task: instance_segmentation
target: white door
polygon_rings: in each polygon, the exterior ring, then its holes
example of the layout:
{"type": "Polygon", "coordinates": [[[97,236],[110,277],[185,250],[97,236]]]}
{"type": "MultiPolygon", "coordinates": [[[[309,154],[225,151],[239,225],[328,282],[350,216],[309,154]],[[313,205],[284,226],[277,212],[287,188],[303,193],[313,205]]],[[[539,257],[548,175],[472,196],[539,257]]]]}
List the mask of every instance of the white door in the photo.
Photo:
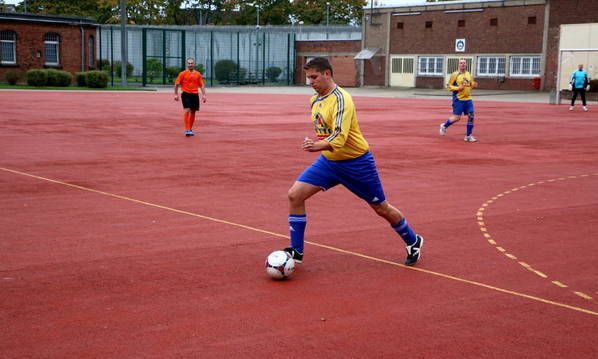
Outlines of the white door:
{"type": "Polygon", "coordinates": [[[415,87],[415,57],[391,56],[390,86],[415,87]]]}

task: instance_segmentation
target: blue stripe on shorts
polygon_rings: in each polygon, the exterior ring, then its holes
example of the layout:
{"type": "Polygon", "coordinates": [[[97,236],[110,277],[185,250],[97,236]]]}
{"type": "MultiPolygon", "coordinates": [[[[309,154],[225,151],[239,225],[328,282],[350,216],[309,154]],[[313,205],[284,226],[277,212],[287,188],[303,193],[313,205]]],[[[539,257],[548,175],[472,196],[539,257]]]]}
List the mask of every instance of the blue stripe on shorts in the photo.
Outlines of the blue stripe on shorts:
{"type": "Polygon", "coordinates": [[[306,183],[320,187],[325,191],[339,184],[344,186],[356,195],[371,204],[379,204],[386,200],[382,186],[375,163],[373,155],[369,152],[363,155],[353,159],[338,161],[331,161],[321,155],[298,177],[297,181],[306,183]]]}

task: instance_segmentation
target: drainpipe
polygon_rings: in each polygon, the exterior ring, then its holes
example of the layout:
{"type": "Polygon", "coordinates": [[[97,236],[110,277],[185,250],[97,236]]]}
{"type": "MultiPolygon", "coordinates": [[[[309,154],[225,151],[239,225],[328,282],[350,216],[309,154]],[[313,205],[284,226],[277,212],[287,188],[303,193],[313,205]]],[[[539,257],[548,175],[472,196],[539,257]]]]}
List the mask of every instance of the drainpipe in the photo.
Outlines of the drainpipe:
{"type": "Polygon", "coordinates": [[[83,26],[80,27],[81,35],[81,72],[84,72],[85,70],[85,35],[83,26]]]}

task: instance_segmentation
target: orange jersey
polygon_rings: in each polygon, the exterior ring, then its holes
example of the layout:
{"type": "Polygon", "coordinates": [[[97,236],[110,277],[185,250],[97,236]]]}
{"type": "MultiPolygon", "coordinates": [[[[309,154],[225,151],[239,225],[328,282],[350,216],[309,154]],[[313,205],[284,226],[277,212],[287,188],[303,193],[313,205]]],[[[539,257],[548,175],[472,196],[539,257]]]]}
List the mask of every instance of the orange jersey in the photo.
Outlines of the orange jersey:
{"type": "Polygon", "coordinates": [[[190,72],[189,70],[185,70],[180,73],[177,78],[175,84],[182,86],[182,91],[188,93],[198,93],[198,88],[204,87],[202,76],[200,72],[195,70],[196,71],[190,72]]]}

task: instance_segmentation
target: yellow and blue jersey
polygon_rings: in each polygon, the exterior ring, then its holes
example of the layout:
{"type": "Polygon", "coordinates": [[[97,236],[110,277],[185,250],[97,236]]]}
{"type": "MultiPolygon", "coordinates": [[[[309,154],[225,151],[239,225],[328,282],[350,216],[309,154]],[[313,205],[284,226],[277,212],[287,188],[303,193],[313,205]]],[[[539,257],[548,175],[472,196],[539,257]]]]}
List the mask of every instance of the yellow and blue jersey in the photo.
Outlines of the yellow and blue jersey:
{"type": "Polygon", "coordinates": [[[447,84],[447,89],[453,92],[453,101],[463,101],[472,100],[471,91],[473,85],[474,79],[468,71],[462,73],[458,71],[452,72],[452,74],[447,84]],[[463,90],[459,90],[459,86],[463,86],[463,90]]]}
{"type": "Polygon", "coordinates": [[[323,156],[332,161],[348,160],[361,156],[369,151],[369,146],[362,134],[358,122],[355,107],[351,96],[343,89],[337,86],[331,93],[321,97],[317,96],[313,96],[310,100],[312,115],[312,120],[316,134],[318,139],[327,141],[333,149],[330,151],[322,151],[323,156]]]}

